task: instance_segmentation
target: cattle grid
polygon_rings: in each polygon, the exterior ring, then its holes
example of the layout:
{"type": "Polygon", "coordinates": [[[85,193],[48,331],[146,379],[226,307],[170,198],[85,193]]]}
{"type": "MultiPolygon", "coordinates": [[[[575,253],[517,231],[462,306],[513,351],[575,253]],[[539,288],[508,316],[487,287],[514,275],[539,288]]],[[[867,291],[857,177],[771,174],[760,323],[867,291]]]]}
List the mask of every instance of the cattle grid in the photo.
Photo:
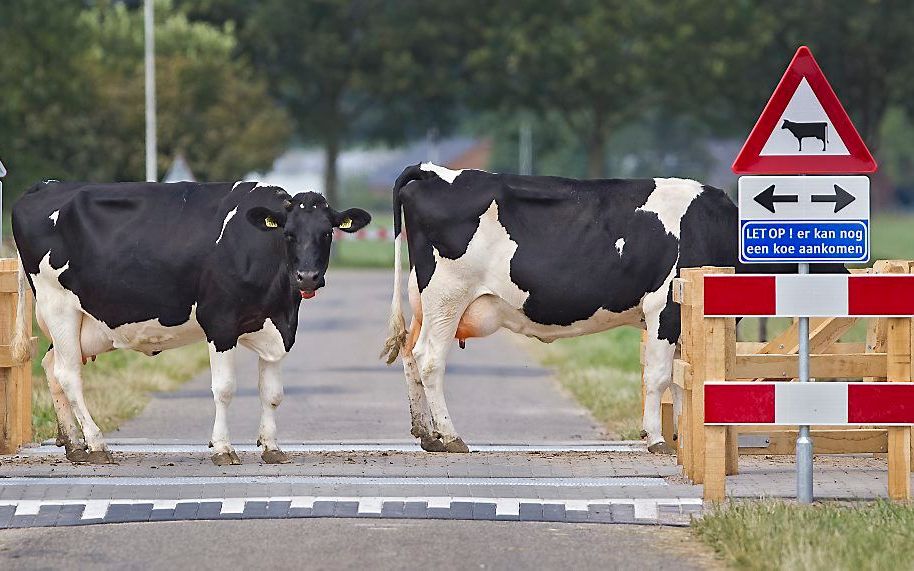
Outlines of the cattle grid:
{"type": "MultiPolygon", "coordinates": [[[[734,268],[704,267],[684,269],[673,285],[673,297],[681,306],[682,323],[681,354],[674,363],[673,382],[684,390],[683,407],[678,424],[677,459],[686,477],[695,484],[704,484],[704,499],[718,501],[725,498],[725,475],[737,475],[739,454],[792,455],[797,434],[796,427],[744,426],[705,426],[705,383],[709,381],[792,381],[798,376],[798,328],[796,323],[767,343],[737,342],[735,317],[706,317],[704,306],[704,276],[714,274],[733,274],[734,268]]],[[[866,343],[839,342],[840,337],[853,326],[857,317],[811,318],[810,333],[811,375],[820,379],[861,379],[868,382],[893,381],[911,381],[912,318],[868,318],[866,343]]],[[[889,498],[900,500],[910,499],[911,460],[910,427],[836,427],[814,426],[812,432],[815,454],[889,453],[889,498]]],[[[857,273],[911,274],[914,262],[898,260],[877,261],[871,269],[851,271],[857,273]]],[[[672,411],[664,416],[666,423],[672,424],[672,411]]],[[[672,433],[672,426],[665,426],[664,434],[672,433]]]]}

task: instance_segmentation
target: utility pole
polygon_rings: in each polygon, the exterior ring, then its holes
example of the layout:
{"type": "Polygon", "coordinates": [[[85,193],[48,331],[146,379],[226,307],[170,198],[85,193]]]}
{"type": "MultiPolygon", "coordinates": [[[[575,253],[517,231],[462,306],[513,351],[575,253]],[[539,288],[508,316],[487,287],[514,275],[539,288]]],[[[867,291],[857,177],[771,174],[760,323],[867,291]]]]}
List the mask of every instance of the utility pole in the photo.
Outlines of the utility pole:
{"type": "Polygon", "coordinates": [[[519,135],[518,146],[519,150],[518,159],[518,173],[522,175],[529,175],[533,174],[533,146],[532,125],[530,119],[525,117],[521,119],[519,127],[519,135]]]}
{"type": "Polygon", "coordinates": [[[154,0],[144,0],[145,61],[145,110],[146,132],[146,182],[157,182],[157,160],[156,117],[155,72],[154,21],[154,0]]]}

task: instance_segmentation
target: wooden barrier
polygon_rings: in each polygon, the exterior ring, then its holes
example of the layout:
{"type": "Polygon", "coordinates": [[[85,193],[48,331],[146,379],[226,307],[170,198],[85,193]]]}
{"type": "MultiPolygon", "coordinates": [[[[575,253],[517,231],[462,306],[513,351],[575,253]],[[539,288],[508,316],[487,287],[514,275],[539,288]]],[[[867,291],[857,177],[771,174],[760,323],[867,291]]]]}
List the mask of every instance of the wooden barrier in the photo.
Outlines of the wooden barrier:
{"type": "MultiPolygon", "coordinates": [[[[678,460],[685,474],[693,483],[704,484],[705,499],[719,501],[725,497],[725,475],[737,474],[739,453],[793,454],[797,427],[741,426],[704,426],[704,385],[706,381],[763,380],[791,381],[796,377],[798,366],[798,336],[796,323],[767,343],[737,343],[735,318],[704,317],[704,275],[734,272],[732,268],[704,267],[683,269],[673,285],[673,299],[681,305],[682,329],[680,357],[674,361],[673,382],[682,388],[684,397],[682,414],[678,421],[678,460]],[[766,440],[768,446],[738,448],[740,433],[766,440]]],[[[831,379],[860,379],[866,381],[912,381],[912,318],[870,318],[866,343],[842,343],[837,340],[854,325],[856,318],[836,318],[815,318],[810,320],[810,375],[820,381],[831,379]]],[[[862,428],[814,427],[812,433],[815,454],[887,452],[889,459],[889,498],[910,499],[911,427],[862,428]]],[[[882,261],[866,272],[891,273],[911,273],[914,263],[907,261],[882,261]]]]}
{"type": "MultiPolygon", "coordinates": [[[[17,286],[18,260],[14,258],[0,259],[0,454],[15,453],[21,445],[32,440],[32,386],[31,361],[16,364],[12,361],[10,348],[14,327],[18,297],[17,286]]],[[[29,334],[32,330],[31,293],[29,289],[27,303],[28,313],[27,320],[29,334]]],[[[33,345],[38,341],[33,337],[33,345]]]]}

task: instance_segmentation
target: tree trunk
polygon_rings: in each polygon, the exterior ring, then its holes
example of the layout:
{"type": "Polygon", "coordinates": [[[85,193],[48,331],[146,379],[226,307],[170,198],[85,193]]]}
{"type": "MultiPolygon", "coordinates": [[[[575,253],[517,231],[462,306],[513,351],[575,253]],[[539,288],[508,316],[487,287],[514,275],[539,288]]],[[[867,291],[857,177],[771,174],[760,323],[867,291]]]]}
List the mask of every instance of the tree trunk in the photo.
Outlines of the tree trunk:
{"type": "Polygon", "coordinates": [[[332,134],[325,139],[324,149],[325,151],[324,176],[324,195],[331,207],[336,208],[341,208],[339,201],[337,170],[337,161],[340,150],[340,145],[339,138],[334,134],[332,134]]]}
{"type": "Polygon", "coordinates": [[[601,125],[595,124],[589,138],[587,152],[587,177],[592,179],[605,177],[606,151],[607,138],[606,131],[601,125]]]}

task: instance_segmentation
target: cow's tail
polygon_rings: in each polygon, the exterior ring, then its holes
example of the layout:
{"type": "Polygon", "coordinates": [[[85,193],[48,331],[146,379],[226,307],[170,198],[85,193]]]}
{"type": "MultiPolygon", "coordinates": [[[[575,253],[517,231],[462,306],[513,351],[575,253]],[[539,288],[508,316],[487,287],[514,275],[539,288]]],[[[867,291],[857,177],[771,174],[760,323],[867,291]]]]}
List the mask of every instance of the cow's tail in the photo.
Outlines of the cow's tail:
{"type": "Polygon", "coordinates": [[[392,364],[398,356],[406,341],[407,331],[402,306],[402,241],[403,237],[402,228],[402,205],[400,197],[400,191],[407,183],[428,178],[432,173],[421,170],[420,165],[413,165],[406,168],[397,179],[393,188],[394,248],[394,283],[389,322],[389,334],[381,353],[380,357],[386,360],[387,364],[392,364]]]}
{"type": "Polygon", "coordinates": [[[17,303],[14,330],[11,345],[11,355],[13,362],[18,363],[26,362],[32,358],[32,345],[28,329],[27,295],[28,285],[24,268],[20,257],[18,267],[17,290],[18,297],[17,303]]]}

